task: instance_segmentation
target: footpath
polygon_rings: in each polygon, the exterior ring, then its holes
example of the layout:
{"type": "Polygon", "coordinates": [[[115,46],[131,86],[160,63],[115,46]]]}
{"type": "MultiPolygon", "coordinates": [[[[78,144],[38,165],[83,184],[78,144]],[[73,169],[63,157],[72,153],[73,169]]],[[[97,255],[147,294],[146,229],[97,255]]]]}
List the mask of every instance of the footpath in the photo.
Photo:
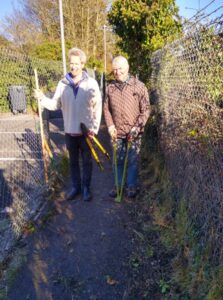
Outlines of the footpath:
{"type": "MultiPolygon", "coordinates": [[[[69,179],[67,179],[66,186],[55,193],[47,201],[47,205],[43,214],[34,225],[28,228],[27,235],[18,245],[18,259],[13,258],[17,266],[9,274],[5,290],[6,297],[2,298],[0,292],[0,300],[152,300],[159,300],[174,299],[171,294],[170,275],[172,269],[171,260],[175,254],[164,246],[160,238],[160,230],[162,223],[158,215],[154,216],[152,203],[156,203],[160,190],[153,168],[153,160],[148,154],[150,149],[143,149],[142,154],[141,185],[140,192],[136,199],[130,200],[124,197],[122,203],[117,203],[107,195],[113,184],[112,163],[108,161],[106,157],[99,154],[104,168],[102,172],[94,162],[92,185],[93,200],[86,203],[79,197],[71,201],[65,201],[65,192],[69,187],[69,179]]],[[[64,140],[62,130],[62,123],[52,120],[51,137],[56,152],[60,153],[64,147],[64,140]]],[[[111,153],[111,146],[105,125],[102,125],[98,137],[105,148],[111,153]]]]}
{"type": "MultiPolygon", "coordinates": [[[[89,299],[108,300],[131,299],[131,288],[130,284],[131,272],[129,265],[133,244],[132,239],[132,226],[129,211],[131,204],[126,198],[121,204],[115,203],[113,199],[109,198],[108,193],[113,184],[112,165],[108,160],[101,155],[103,159],[104,171],[100,170],[95,163],[93,170],[92,190],[93,196],[92,202],[86,203],[80,197],[71,201],[64,200],[64,190],[52,200],[53,206],[48,213],[48,217],[42,225],[25,239],[26,258],[20,269],[14,276],[13,283],[7,294],[7,299],[12,300],[82,300],[89,299]]],[[[101,127],[99,138],[103,145],[111,152],[108,135],[105,126],[101,127]]]]}

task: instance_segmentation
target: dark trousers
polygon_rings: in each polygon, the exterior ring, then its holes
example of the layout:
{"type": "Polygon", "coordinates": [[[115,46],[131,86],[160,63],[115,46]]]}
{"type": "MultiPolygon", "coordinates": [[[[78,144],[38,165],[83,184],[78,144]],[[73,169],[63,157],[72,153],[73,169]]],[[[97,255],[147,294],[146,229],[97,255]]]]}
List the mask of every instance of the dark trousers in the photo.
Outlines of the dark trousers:
{"type": "Polygon", "coordinates": [[[72,136],[68,134],[65,134],[66,147],[67,147],[69,153],[70,163],[70,171],[73,187],[79,188],[84,187],[90,187],[92,172],[92,158],[90,150],[88,145],[84,136],[72,136]],[[80,154],[81,154],[82,162],[82,181],[81,179],[81,175],[79,159],[80,154]]]}

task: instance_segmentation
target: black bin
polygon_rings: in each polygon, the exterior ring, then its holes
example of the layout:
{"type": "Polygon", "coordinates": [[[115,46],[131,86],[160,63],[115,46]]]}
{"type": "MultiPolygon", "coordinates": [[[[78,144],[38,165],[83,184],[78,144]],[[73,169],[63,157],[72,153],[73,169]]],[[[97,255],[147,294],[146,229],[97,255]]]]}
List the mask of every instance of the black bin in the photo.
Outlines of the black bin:
{"type": "Polygon", "coordinates": [[[10,107],[13,113],[15,114],[19,112],[23,112],[24,114],[26,111],[26,105],[27,107],[26,101],[25,88],[26,87],[17,85],[13,85],[9,87],[9,95],[10,107]]]}

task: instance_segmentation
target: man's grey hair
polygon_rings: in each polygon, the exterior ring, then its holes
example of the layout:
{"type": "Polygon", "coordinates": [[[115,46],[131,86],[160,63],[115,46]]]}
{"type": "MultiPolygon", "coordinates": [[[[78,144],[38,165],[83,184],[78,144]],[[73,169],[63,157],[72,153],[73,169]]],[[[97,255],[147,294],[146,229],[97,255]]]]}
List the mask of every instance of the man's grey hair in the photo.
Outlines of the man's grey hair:
{"type": "Polygon", "coordinates": [[[71,56],[78,56],[80,59],[81,63],[85,64],[87,59],[86,55],[81,49],[77,48],[71,48],[68,52],[68,58],[70,59],[71,56]]]}
{"type": "Polygon", "coordinates": [[[123,56],[118,56],[114,58],[113,57],[112,64],[113,65],[114,65],[118,63],[121,63],[126,65],[129,66],[128,60],[123,56]]]}

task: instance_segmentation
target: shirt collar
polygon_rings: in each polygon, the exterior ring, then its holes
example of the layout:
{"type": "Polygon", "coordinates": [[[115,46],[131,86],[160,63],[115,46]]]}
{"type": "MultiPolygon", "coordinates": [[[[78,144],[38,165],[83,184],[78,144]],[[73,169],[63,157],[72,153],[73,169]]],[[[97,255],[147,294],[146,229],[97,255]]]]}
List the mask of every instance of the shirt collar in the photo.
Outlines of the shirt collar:
{"type": "Polygon", "coordinates": [[[119,86],[123,86],[127,84],[129,85],[133,85],[133,83],[134,77],[132,75],[128,75],[128,79],[127,77],[126,81],[123,82],[115,80],[114,83],[119,86]]]}
{"type": "Polygon", "coordinates": [[[76,84],[74,83],[73,78],[71,73],[67,73],[66,76],[65,76],[68,81],[71,85],[76,85],[78,84],[79,86],[79,83],[87,79],[89,77],[86,71],[82,71],[82,76],[80,81],[78,81],[80,82],[76,84]]]}

